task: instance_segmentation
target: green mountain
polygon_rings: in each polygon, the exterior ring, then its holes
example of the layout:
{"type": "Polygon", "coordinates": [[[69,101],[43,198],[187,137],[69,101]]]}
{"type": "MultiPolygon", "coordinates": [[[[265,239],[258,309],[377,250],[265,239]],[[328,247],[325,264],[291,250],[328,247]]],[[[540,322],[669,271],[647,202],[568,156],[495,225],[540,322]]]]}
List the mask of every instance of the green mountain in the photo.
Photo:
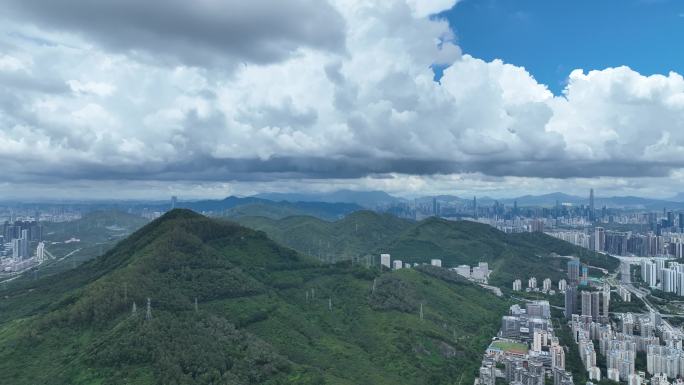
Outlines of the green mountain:
{"type": "Polygon", "coordinates": [[[541,233],[506,234],[487,225],[469,221],[451,221],[435,218],[431,218],[418,222],[403,220],[387,214],[380,214],[362,210],[336,222],[327,222],[308,217],[292,217],[276,220],[260,217],[244,217],[237,220],[244,225],[265,232],[271,237],[286,246],[329,262],[371,255],[376,256],[382,252],[390,253],[394,258],[413,263],[427,263],[434,258],[442,259],[444,267],[454,267],[461,264],[476,265],[479,261],[488,262],[493,271],[491,282],[506,287],[516,278],[524,279],[535,275],[538,280],[548,277],[555,281],[565,276],[567,260],[556,255],[574,255],[590,265],[613,270],[620,264],[617,259],[595,253],[541,233]]]}
{"type": "Polygon", "coordinates": [[[15,384],[434,384],[472,383],[483,350],[496,331],[509,303],[445,270],[428,267],[386,273],[346,263],[323,265],[269,240],[265,234],[231,223],[212,220],[186,210],[174,210],[136,232],[104,255],[66,272],[0,290],[0,371],[4,382],[15,384]],[[151,305],[148,318],[146,306],[148,297],[151,305]]]}
{"type": "Polygon", "coordinates": [[[331,222],[308,216],[293,216],[275,220],[264,217],[242,217],[234,219],[247,227],[266,232],[270,238],[286,246],[328,262],[347,260],[376,251],[378,245],[384,245],[395,238],[397,234],[411,227],[414,222],[388,214],[380,214],[369,211],[357,211],[335,222],[331,222]]]}

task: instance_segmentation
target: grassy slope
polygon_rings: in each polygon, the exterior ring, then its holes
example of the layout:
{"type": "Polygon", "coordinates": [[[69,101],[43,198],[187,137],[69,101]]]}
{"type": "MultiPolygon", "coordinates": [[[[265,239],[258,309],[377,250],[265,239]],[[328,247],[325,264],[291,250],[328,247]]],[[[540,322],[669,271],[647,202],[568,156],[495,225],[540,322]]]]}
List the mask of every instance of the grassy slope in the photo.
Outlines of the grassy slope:
{"type": "Polygon", "coordinates": [[[433,272],[403,271],[378,275],[377,271],[344,265],[320,265],[274,243],[260,233],[227,223],[221,223],[178,209],[138,231],[107,254],[70,271],[34,282],[32,287],[14,287],[0,292],[0,370],[12,384],[202,384],[217,383],[240,384],[298,383],[307,384],[428,384],[471,383],[483,348],[497,329],[508,304],[479,288],[450,275],[439,277],[433,272]],[[143,319],[145,298],[152,298],[153,320],[143,319]],[[139,312],[133,317],[130,310],[134,300],[139,312]],[[316,297],[307,301],[305,292],[313,290],[316,297]],[[418,317],[421,302],[424,307],[424,321],[418,317]],[[198,297],[199,311],[194,312],[193,300],[198,297]],[[374,278],[377,288],[371,294],[374,278]]]}
{"type": "Polygon", "coordinates": [[[245,225],[265,232],[278,241],[303,253],[319,257],[324,260],[334,260],[347,259],[358,256],[388,252],[395,258],[408,262],[428,262],[432,258],[441,258],[446,267],[464,264],[474,265],[481,261],[488,261],[493,272],[493,282],[507,286],[515,279],[536,276],[539,282],[547,277],[557,280],[565,275],[567,259],[552,257],[553,253],[560,255],[574,255],[593,266],[615,269],[619,263],[616,259],[596,254],[541,233],[505,234],[487,225],[466,221],[450,221],[434,218],[430,218],[418,223],[365,211],[355,213],[338,222],[327,222],[308,217],[290,217],[275,221],[266,218],[248,217],[239,220],[245,225]]]}

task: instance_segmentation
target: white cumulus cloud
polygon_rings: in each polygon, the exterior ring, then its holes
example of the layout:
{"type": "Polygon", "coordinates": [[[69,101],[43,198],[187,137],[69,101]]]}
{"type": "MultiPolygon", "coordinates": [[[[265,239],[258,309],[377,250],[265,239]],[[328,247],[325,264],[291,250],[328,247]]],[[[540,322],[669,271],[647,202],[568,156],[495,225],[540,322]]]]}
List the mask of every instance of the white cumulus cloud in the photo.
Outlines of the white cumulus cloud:
{"type": "Polygon", "coordinates": [[[210,0],[188,15],[189,25],[169,23],[165,16],[181,17],[185,6],[174,2],[155,14],[161,3],[132,1],[91,3],[86,8],[95,15],[111,9],[139,18],[109,20],[106,26],[74,19],[66,13],[48,14],[31,1],[11,3],[16,19],[0,25],[4,46],[14,47],[0,58],[0,160],[11,165],[5,174],[7,180],[147,180],[190,183],[223,183],[227,181],[274,183],[291,180],[350,180],[369,185],[376,177],[409,178],[413,186],[423,186],[414,179],[471,174],[494,178],[646,178],[667,176],[684,168],[684,79],[678,74],[644,76],[626,67],[571,72],[563,95],[555,96],[522,67],[496,60],[489,62],[462,53],[447,22],[431,15],[455,6],[455,1],[389,0],[385,1],[335,0],[328,2],[297,1],[314,18],[302,26],[298,24],[303,15],[288,12],[277,26],[263,21],[278,19],[279,6],[264,0],[242,7],[242,2],[210,0]],[[112,29],[123,25],[140,30],[143,41],[109,36],[112,29]],[[206,35],[244,29],[253,46],[244,47],[237,36],[206,35]],[[435,81],[432,65],[447,66],[440,81],[435,81]]]}

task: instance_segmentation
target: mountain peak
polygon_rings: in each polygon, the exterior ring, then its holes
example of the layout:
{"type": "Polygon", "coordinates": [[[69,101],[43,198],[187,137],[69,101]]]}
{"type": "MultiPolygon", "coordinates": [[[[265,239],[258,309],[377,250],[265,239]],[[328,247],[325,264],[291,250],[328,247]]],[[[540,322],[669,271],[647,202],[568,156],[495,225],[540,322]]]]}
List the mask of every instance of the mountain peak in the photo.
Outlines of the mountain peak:
{"type": "Polygon", "coordinates": [[[178,208],[169,211],[162,215],[159,219],[161,221],[175,220],[182,219],[196,219],[203,218],[203,216],[190,209],[178,208]]]}

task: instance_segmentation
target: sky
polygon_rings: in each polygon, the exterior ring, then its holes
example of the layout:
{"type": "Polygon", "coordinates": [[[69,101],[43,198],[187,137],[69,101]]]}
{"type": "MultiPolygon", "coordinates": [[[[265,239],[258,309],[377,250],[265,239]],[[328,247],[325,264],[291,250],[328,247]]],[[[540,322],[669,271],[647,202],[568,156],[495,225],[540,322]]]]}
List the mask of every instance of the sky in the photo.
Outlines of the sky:
{"type": "Polygon", "coordinates": [[[680,39],[684,34],[684,3],[678,1],[658,0],[584,0],[562,1],[518,0],[476,0],[462,2],[456,7],[439,15],[446,18],[457,37],[458,44],[464,52],[487,61],[498,59],[526,68],[537,81],[547,85],[555,95],[561,95],[568,82],[568,74],[575,69],[601,69],[626,65],[643,75],[666,74],[672,71],[684,73],[684,44],[680,39]]]}
{"type": "Polygon", "coordinates": [[[196,0],[97,0],[4,0],[0,24],[0,192],[1,198],[129,199],[218,197],[278,191],[383,190],[404,197],[437,194],[511,196],[559,191],[583,195],[592,187],[601,195],[633,195],[666,198],[684,190],[684,15],[684,3],[664,0],[585,1],[509,0],[288,0],[196,0]]]}

